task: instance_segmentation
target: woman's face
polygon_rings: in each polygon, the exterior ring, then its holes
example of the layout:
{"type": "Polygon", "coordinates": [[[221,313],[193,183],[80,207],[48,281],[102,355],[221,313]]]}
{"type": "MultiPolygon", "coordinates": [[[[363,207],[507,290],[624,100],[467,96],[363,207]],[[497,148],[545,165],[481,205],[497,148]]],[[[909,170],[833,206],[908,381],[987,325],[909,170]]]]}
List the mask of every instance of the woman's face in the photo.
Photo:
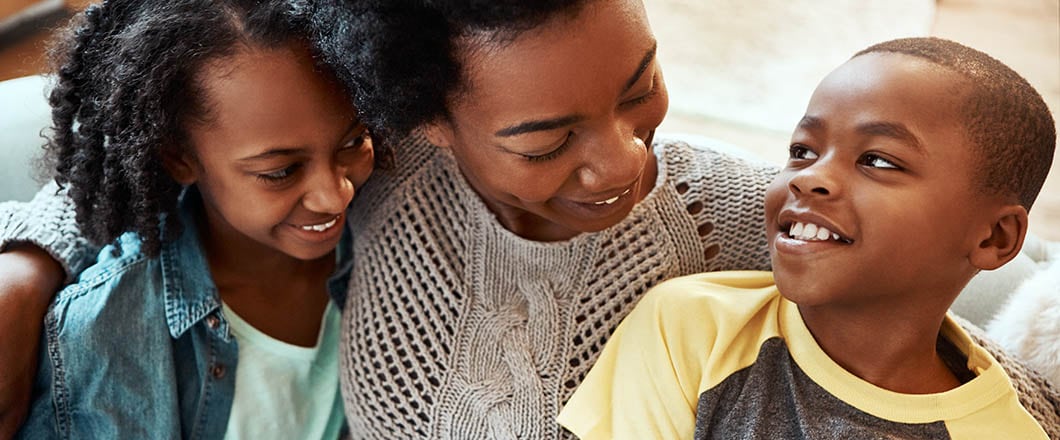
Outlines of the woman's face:
{"type": "Polygon", "coordinates": [[[657,169],[650,145],[656,127],[662,122],[669,101],[655,53],[655,42],[640,0],[591,1],[574,16],[559,15],[543,25],[520,34],[512,41],[490,41],[486,38],[468,37],[460,42],[465,88],[449,101],[449,118],[429,125],[425,132],[433,143],[451,149],[466,179],[507,228],[525,238],[545,241],[566,239],[580,233],[598,231],[619,223],[653,187],[657,169]]]}

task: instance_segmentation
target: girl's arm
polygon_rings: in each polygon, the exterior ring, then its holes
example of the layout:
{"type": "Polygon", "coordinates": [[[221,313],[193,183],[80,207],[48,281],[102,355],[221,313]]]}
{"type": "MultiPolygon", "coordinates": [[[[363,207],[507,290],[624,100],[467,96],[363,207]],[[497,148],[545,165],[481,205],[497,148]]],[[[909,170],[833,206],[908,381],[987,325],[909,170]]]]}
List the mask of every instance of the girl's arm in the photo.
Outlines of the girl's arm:
{"type": "Polygon", "coordinates": [[[51,300],[60,287],[73,279],[93,261],[98,250],[81,237],[76,225],[73,206],[53,182],[46,186],[28,203],[8,202],[0,203],[0,438],[9,438],[17,431],[28,410],[30,392],[37,366],[38,346],[43,318],[51,300]]]}

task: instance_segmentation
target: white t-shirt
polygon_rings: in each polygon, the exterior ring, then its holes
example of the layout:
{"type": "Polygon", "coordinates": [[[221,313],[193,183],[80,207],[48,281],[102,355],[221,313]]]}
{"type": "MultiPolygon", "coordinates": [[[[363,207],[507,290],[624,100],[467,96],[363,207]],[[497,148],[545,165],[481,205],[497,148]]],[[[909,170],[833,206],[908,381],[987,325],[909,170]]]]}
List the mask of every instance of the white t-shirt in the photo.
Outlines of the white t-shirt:
{"type": "Polygon", "coordinates": [[[322,318],[320,333],[315,347],[302,347],[277,340],[252,327],[227,306],[223,304],[223,311],[239,347],[233,403],[225,435],[226,439],[336,439],[345,421],[340,391],[338,369],[339,312],[329,301],[322,318]]]}

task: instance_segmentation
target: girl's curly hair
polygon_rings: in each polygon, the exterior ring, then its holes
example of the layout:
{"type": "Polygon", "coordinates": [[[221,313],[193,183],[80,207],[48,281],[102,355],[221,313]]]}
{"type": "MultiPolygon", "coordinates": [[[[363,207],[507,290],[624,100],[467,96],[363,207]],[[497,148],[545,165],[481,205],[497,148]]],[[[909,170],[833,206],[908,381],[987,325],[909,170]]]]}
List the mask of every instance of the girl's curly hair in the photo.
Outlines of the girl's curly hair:
{"type": "Polygon", "coordinates": [[[108,0],[89,7],[75,18],[51,49],[56,84],[48,96],[52,109],[52,131],[47,144],[45,162],[56,170],[55,181],[66,188],[76,208],[76,219],[85,237],[97,244],[113,243],[123,232],[137,232],[142,239],[142,250],[148,255],[158,255],[162,241],[178,236],[181,230],[176,211],[181,186],[162,168],[163,151],[176,152],[188,145],[185,130],[188,124],[206,122],[209,113],[198,73],[207,63],[233,54],[241,45],[272,48],[306,36],[308,7],[300,1],[282,0],[108,0]]]}
{"type": "Polygon", "coordinates": [[[472,36],[503,43],[556,17],[576,14],[589,0],[318,0],[311,17],[314,43],[324,58],[354,97],[356,106],[362,113],[362,120],[377,133],[396,139],[407,135],[423,124],[448,116],[447,105],[457,99],[466,85],[459,51],[461,39],[472,36]]]}

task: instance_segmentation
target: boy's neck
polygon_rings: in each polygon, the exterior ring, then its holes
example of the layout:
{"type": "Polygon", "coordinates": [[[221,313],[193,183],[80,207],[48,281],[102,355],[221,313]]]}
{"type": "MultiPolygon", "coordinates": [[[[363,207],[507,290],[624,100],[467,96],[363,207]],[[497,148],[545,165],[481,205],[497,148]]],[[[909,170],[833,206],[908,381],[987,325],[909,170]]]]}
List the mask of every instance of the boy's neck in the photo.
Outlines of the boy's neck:
{"type": "Polygon", "coordinates": [[[817,307],[799,306],[799,311],[805,324],[822,350],[841,367],[858,377],[881,388],[904,394],[926,394],[943,392],[958,387],[961,383],[938,354],[937,343],[946,308],[934,307],[920,303],[914,307],[896,308],[867,307],[863,304],[840,307],[833,305],[817,307]]]}

